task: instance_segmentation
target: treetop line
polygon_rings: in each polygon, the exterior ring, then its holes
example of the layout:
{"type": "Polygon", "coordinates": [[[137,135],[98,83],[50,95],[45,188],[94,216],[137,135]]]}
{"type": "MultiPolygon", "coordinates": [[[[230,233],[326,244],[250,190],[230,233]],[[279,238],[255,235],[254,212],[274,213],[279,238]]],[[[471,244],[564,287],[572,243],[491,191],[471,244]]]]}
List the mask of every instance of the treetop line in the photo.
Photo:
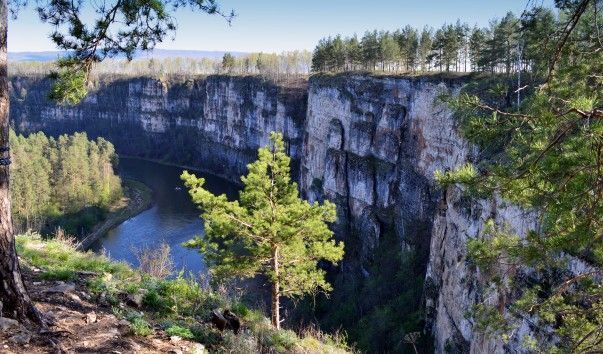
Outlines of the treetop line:
{"type": "Polygon", "coordinates": [[[519,17],[509,11],[502,19],[491,21],[489,27],[481,28],[476,26],[472,28],[459,20],[454,24],[445,24],[437,30],[427,26],[421,30],[408,26],[395,31],[366,31],[360,40],[357,35],[346,37],[338,35],[321,39],[314,50],[312,60],[312,70],[316,72],[325,71],[342,71],[359,70],[397,72],[438,71],[453,71],[457,72],[482,71],[497,73],[508,73],[520,71],[536,71],[546,68],[550,59],[543,56],[546,47],[555,43],[556,33],[562,14],[558,16],[550,8],[536,7],[525,12],[519,17]]]}

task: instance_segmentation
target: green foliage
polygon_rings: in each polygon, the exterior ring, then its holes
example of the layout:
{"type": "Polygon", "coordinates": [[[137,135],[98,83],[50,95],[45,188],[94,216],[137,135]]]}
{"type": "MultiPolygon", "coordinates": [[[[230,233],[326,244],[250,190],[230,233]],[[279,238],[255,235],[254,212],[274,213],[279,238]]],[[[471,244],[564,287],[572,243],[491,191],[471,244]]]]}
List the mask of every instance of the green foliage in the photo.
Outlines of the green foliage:
{"type": "Polygon", "coordinates": [[[22,257],[27,259],[29,264],[44,269],[45,278],[54,279],[60,279],[62,280],[73,279],[76,273],[82,271],[103,274],[119,274],[120,276],[129,277],[134,275],[125,264],[120,263],[110,262],[106,257],[100,256],[96,256],[91,252],[74,252],[75,244],[73,240],[58,237],[44,241],[39,235],[30,233],[16,238],[16,245],[18,254],[22,257]]]}
{"type": "Polygon", "coordinates": [[[195,337],[193,333],[190,328],[184,327],[177,325],[172,325],[166,329],[166,333],[170,336],[176,336],[187,339],[192,339],[195,337]]]}
{"type": "Polygon", "coordinates": [[[50,76],[54,81],[47,96],[52,100],[54,100],[61,104],[65,104],[74,105],[80,102],[87,94],[87,76],[86,71],[79,69],[74,69],[70,67],[74,65],[68,60],[58,61],[58,66],[63,71],[57,72],[53,72],[50,76]]]}
{"type": "Polygon", "coordinates": [[[193,277],[185,277],[181,272],[176,278],[169,280],[158,280],[155,278],[149,278],[143,282],[143,287],[148,290],[143,299],[144,305],[163,315],[181,315],[192,316],[197,313],[203,313],[207,315],[215,308],[223,307],[227,305],[218,293],[209,292],[193,277]]]}
{"type": "Polygon", "coordinates": [[[229,53],[225,53],[222,60],[222,68],[225,72],[230,73],[234,70],[235,64],[235,59],[233,55],[229,53]]]}
{"type": "Polygon", "coordinates": [[[453,71],[461,72],[474,71],[501,72],[506,74],[531,69],[536,73],[548,68],[549,59],[546,54],[546,50],[551,50],[551,40],[556,33],[555,28],[561,22],[550,9],[536,6],[526,11],[520,20],[511,11],[501,19],[492,20],[487,28],[471,28],[465,23],[446,24],[435,30],[426,26],[421,32],[409,25],[393,32],[381,31],[367,31],[359,42],[355,35],[344,39],[340,35],[321,39],[313,50],[312,67],[313,72],[356,70],[362,69],[372,71],[379,70],[391,72],[440,71],[453,71]]]}
{"type": "Polygon", "coordinates": [[[113,167],[116,156],[113,145],[102,138],[90,142],[85,133],[77,133],[71,136],[64,135],[56,139],[47,137],[42,133],[36,133],[28,136],[18,135],[11,130],[10,135],[12,159],[11,182],[12,210],[17,229],[30,229],[39,230],[53,226],[60,226],[72,234],[80,233],[83,229],[87,229],[103,219],[108,209],[122,197],[121,179],[115,175],[113,167]]]}
{"type": "Polygon", "coordinates": [[[63,280],[75,280],[78,272],[87,272],[87,287],[95,297],[104,299],[113,306],[114,315],[130,321],[132,334],[140,336],[148,336],[155,332],[154,328],[163,328],[168,335],[175,335],[202,343],[213,352],[246,353],[254,352],[305,353],[323,352],[327,353],[343,353],[351,351],[345,342],[345,337],[335,335],[331,336],[317,331],[308,331],[298,335],[290,331],[282,332],[275,329],[261,312],[250,309],[234,299],[205,285],[195,278],[181,274],[170,280],[156,278],[132,269],[124,263],[117,263],[94,253],[76,251],[73,241],[59,237],[45,240],[35,233],[16,236],[17,251],[24,265],[39,267],[44,274],[69,274],[69,277],[57,277],[63,280]],[[212,310],[217,308],[229,308],[242,320],[244,325],[249,329],[237,335],[227,332],[221,332],[209,323],[212,310]],[[142,311],[119,306],[125,294],[145,293],[142,311]],[[154,326],[158,322],[162,326],[154,326]]]}
{"type": "MultiPolygon", "coordinates": [[[[490,222],[479,239],[471,240],[468,245],[470,258],[490,281],[500,299],[509,298],[496,306],[481,304],[470,314],[479,329],[508,338],[522,318],[529,317],[538,323],[537,333],[523,342],[530,347],[539,342],[540,350],[552,352],[585,352],[601,350],[603,337],[603,238],[603,184],[600,179],[603,172],[603,94],[603,53],[596,23],[603,21],[603,16],[594,7],[597,2],[564,2],[559,19],[555,20],[548,12],[536,9],[527,13],[519,20],[507,15],[500,23],[500,36],[508,36],[519,25],[527,27],[524,39],[530,48],[541,52],[527,54],[535,63],[532,74],[542,84],[518,105],[510,106],[508,98],[509,87],[505,83],[491,84],[477,94],[469,91],[450,101],[460,117],[463,135],[480,148],[481,159],[477,162],[478,168],[463,166],[456,171],[440,172],[435,177],[445,185],[456,183],[491,194],[530,210],[538,220],[537,228],[520,237],[508,227],[490,222]],[[535,43],[552,32],[560,38],[567,34],[567,40],[563,46],[540,46],[535,43]],[[564,23],[577,18],[575,27],[570,33],[564,23]],[[578,262],[584,265],[582,269],[570,266],[578,262]],[[554,59],[555,64],[540,61],[554,59]],[[545,341],[553,336],[556,341],[545,341]]],[[[501,54],[497,54],[501,65],[509,65],[510,59],[501,54]]]]}
{"type": "Polygon", "coordinates": [[[474,182],[477,176],[477,172],[472,164],[466,164],[453,171],[445,171],[437,170],[435,173],[435,178],[438,183],[443,186],[447,186],[453,183],[461,183],[470,184],[474,182]]]}
{"type": "Polygon", "coordinates": [[[137,336],[143,336],[145,337],[154,334],[154,331],[151,325],[145,318],[143,313],[131,310],[126,310],[114,309],[114,314],[119,317],[124,318],[130,323],[130,329],[132,333],[137,336]]]}
{"type": "Polygon", "coordinates": [[[343,258],[343,244],[334,242],[327,223],[335,221],[335,205],[327,201],[322,205],[317,203],[311,204],[299,197],[297,186],[290,178],[290,159],[286,154],[282,134],[270,133],[271,146],[259,149],[258,160],[248,166],[249,174],[241,178],[244,186],[238,201],[228,201],[225,195],[216,196],[203,188],[204,180],[184,171],[182,176],[193,200],[202,210],[205,223],[205,236],[193,239],[186,245],[200,248],[213,273],[219,277],[253,277],[260,274],[267,276],[274,287],[272,300],[277,302],[280,295],[291,297],[319,291],[330,291],[331,285],[325,280],[325,271],[317,267],[317,263],[322,260],[334,263],[343,258]]]}

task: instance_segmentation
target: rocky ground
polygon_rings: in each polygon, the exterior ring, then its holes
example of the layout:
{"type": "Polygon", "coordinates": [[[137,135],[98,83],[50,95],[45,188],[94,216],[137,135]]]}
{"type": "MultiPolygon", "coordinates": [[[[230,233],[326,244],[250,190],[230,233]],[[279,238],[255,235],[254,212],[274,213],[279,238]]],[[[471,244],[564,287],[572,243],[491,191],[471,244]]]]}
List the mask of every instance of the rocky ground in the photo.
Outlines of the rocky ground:
{"type": "Polygon", "coordinates": [[[157,327],[154,334],[145,337],[133,335],[129,322],[116,317],[108,304],[95,303],[83,285],[87,274],[81,273],[75,282],[45,281],[41,279],[39,269],[24,269],[25,282],[38,308],[48,320],[49,325],[46,329],[28,328],[13,320],[6,318],[0,318],[0,353],[175,353],[202,353],[206,351],[203,345],[185,340],[175,336],[170,337],[157,327]]]}

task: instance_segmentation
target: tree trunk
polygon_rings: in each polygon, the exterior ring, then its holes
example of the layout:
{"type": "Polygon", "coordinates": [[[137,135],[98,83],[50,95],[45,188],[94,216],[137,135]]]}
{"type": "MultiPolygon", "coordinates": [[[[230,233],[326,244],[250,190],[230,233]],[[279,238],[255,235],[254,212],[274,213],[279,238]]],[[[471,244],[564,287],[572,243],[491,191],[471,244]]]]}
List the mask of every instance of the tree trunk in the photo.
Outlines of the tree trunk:
{"type": "Polygon", "coordinates": [[[9,153],[8,149],[9,141],[9,100],[7,66],[7,23],[8,19],[7,0],[0,0],[0,281],[0,311],[2,316],[13,318],[23,322],[29,320],[37,324],[42,324],[40,315],[33,304],[28,295],[23,282],[16,252],[11,215],[11,209],[9,189],[9,153]]]}
{"type": "Polygon", "coordinates": [[[279,253],[278,246],[274,246],[272,250],[272,266],[274,274],[274,279],[272,283],[272,297],[271,316],[271,320],[272,324],[276,329],[280,329],[280,293],[279,272],[279,263],[278,259],[279,253]]]}

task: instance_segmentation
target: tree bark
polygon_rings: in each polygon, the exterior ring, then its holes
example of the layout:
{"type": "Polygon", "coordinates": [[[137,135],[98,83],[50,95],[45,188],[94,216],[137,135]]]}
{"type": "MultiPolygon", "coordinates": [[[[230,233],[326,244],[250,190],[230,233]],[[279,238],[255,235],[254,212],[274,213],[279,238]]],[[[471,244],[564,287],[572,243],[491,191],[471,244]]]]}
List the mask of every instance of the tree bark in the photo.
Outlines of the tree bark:
{"type": "Polygon", "coordinates": [[[272,293],[271,320],[272,324],[276,329],[280,329],[280,292],[279,271],[279,260],[278,262],[279,251],[278,246],[274,246],[272,250],[272,266],[274,274],[274,279],[272,283],[272,293]]]}
{"type": "Polygon", "coordinates": [[[11,215],[11,209],[9,185],[9,153],[8,149],[9,141],[9,97],[7,67],[7,27],[8,15],[7,0],[0,0],[0,306],[0,315],[13,318],[23,322],[30,321],[36,324],[42,324],[41,317],[29,297],[23,282],[16,252],[11,215]]]}

